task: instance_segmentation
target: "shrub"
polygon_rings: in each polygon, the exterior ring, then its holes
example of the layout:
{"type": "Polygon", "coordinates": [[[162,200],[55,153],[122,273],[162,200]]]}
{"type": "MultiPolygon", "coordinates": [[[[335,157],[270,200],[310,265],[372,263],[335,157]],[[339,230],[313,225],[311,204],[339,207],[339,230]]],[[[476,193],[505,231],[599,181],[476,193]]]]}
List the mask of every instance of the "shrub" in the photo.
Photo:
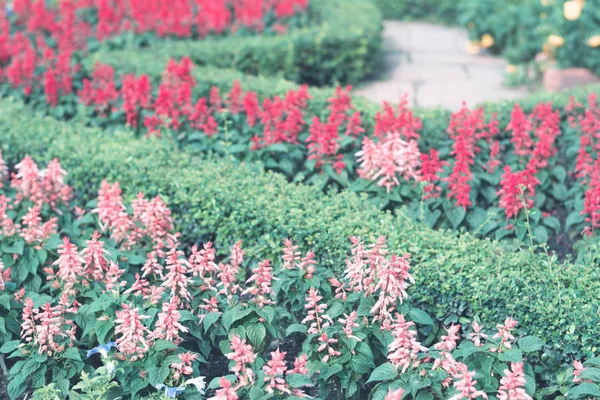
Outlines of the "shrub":
{"type": "MultiPolygon", "coordinates": [[[[160,65],[160,61],[187,56],[199,66],[234,69],[250,75],[281,77],[292,81],[314,85],[329,85],[337,83],[357,83],[370,74],[380,62],[379,49],[381,45],[381,18],[376,8],[372,6],[368,0],[333,0],[311,2],[313,18],[320,22],[313,26],[291,31],[283,36],[256,36],[252,37],[210,38],[200,41],[166,41],[156,42],[145,48],[142,57],[157,57],[153,62],[160,65]]],[[[134,62],[137,54],[126,48],[118,52],[117,58],[122,56],[134,62]]],[[[95,58],[106,64],[104,57],[112,57],[110,50],[99,53],[95,58]]]]}
{"type": "MultiPolygon", "coordinates": [[[[501,399],[509,391],[524,398],[535,393],[535,370],[524,359],[536,356],[544,342],[534,337],[515,338],[518,321],[508,317],[493,337],[475,320],[459,347],[461,325],[452,324],[442,333],[428,314],[411,305],[408,294],[414,281],[408,254],[392,254],[383,235],[370,245],[353,236],[344,274],[324,268],[316,263],[314,251],[303,255],[290,239],[284,240],[281,257],[248,264],[241,240],[234,244],[227,258],[218,257],[211,241],[191,248],[187,258],[173,230],[171,212],[160,196],[150,199],[140,192],[128,206],[118,183],[101,182],[97,199],[72,209],[68,174],[56,158],[42,171],[29,156],[14,167],[9,189],[3,172],[0,216],[3,240],[0,268],[0,313],[3,322],[1,354],[10,354],[7,394],[14,399],[31,390],[33,399],[60,398],[133,398],[137,396],[197,398],[208,390],[216,390],[216,398],[304,397],[308,392],[326,399],[339,392],[350,398],[383,398],[400,397],[407,392],[419,397],[453,395],[469,399],[497,392],[501,399]]],[[[575,383],[593,373],[576,362],[575,383]]],[[[543,390],[548,395],[568,387],[565,381],[562,387],[543,390]]]]}
{"type": "Polygon", "coordinates": [[[418,20],[422,20],[452,24],[456,24],[457,12],[456,1],[448,0],[374,0],[374,2],[381,11],[385,19],[418,20]]]}
{"type": "Polygon", "coordinates": [[[544,377],[550,379],[551,366],[591,352],[598,344],[595,290],[598,272],[593,261],[576,265],[557,261],[556,257],[534,254],[527,251],[507,251],[500,242],[474,240],[468,233],[458,238],[446,231],[433,231],[412,222],[403,211],[398,210],[395,216],[378,211],[366,203],[365,198],[350,193],[328,196],[321,194],[319,189],[286,183],[281,176],[263,172],[249,165],[237,165],[227,160],[199,160],[183,152],[178,152],[169,141],[141,141],[122,133],[110,139],[101,132],[75,123],[67,124],[33,115],[22,105],[5,101],[0,111],[0,126],[3,132],[2,148],[7,161],[13,164],[28,153],[40,163],[59,156],[63,167],[69,171],[71,181],[78,198],[92,197],[103,179],[118,180],[129,195],[141,191],[153,196],[159,193],[172,210],[176,228],[182,232],[181,242],[188,245],[213,241],[227,248],[240,239],[248,249],[248,261],[258,261],[257,257],[275,259],[285,238],[293,237],[301,248],[315,251],[317,264],[329,270],[338,271],[344,267],[348,236],[359,235],[369,242],[381,234],[387,236],[390,247],[411,254],[416,282],[412,296],[415,304],[446,325],[478,317],[484,323],[500,322],[508,314],[524,323],[520,333],[538,336],[548,344],[543,353],[544,377]]]}

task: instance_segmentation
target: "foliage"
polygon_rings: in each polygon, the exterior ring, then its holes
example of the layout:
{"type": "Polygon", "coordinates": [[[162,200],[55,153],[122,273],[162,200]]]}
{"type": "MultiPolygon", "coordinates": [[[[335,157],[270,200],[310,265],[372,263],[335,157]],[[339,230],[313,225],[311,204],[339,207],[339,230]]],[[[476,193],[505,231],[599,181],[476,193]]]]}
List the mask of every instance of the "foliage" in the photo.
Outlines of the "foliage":
{"type": "MultiPolygon", "coordinates": [[[[142,192],[127,206],[118,183],[102,182],[95,201],[75,200],[87,206],[71,208],[70,195],[56,199],[57,193],[70,193],[69,176],[55,159],[46,169],[38,172],[30,158],[23,159],[1,197],[8,206],[1,216],[3,237],[2,294],[3,333],[9,336],[0,349],[10,362],[8,394],[13,400],[30,390],[37,399],[73,398],[78,399],[133,398],[179,397],[193,399],[215,390],[215,398],[244,399],[301,397],[306,396],[389,399],[408,393],[414,398],[430,398],[453,395],[459,398],[517,395],[524,399],[535,394],[537,373],[530,364],[545,346],[536,336],[518,337],[516,320],[509,317],[488,336],[485,327],[474,321],[459,346],[461,325],[453,323],[443,331],[426,312],[412,306],[409,297],[414,281],[409,254],[393,254],[383,235],[369,245],[353,235],[344,273],[320,266],[313,251],[304,252],[287,238],[276,261],[249,262],[240,241],[235,243],[227,257],[218,257],[211,241],[184,253],[173,229],[171,212],[159,196],[149,200],[142,192]],[[40,236],[30,237],[31,220],[57,221],[40,236]]],[[[593,375],[591,369],[574,372],[575,384],[593,375]]],[[[582,385],[572,390],[582,392],[582,385]]]]}
{"type": "Polygon", "coordinates": [[[590,256],[577,264],[557,261],[556,257],[534,254],[528,251],[515,251],[498,242],[474,240],[470,235],[455,236],[447,231],[432,231],[412,222],[400,209],[395,216],[375,210],[360,197],[350,193],[328,196],[321,194],[319,189],[286,183],[282,177],[271,173],[260,172],[252,165],[237,165],[226,159],[217,161],[202,159],[177,151],[169,140],[140,141],[123,132],[110,139],[102,132],[72,122],[68,124],[34,115],[21,105],[5,101],[0,109],[0,126],[3,132],[2,148],[6,159],[13,165],[27,153],[40,162],[59,157],[79,198],[92,198],[103,179],[118,180],[127,193],[145,192],[152,196],[160,194],[172,210],[176,228],[182,232],[181,242],[187,246],[212,241],[227,249],[240,239],[247,249],[247,259],[254,263],[266,258],[277,260],[283,239],[293,237],[298,246],[315,251],[317,264],[328,270],[339,271],[343,268],[347,250],[347,237],[358,234],[370,242],[380,234],[387,236],[390,247],[411,254],[411,262],[415,267],[416,283],[411,294],[414,304],[445,325],[479,317],[482,323],[493,324],[504,319],[507,313],[517,320],[526,321],[520,331],[521,335],[535,335],[547,343],[540,373],[547,378],[560,363],[593,352],[597,342],[594,292],[598,277],[594,256],[598,246],[590,246],[590,256]]]}

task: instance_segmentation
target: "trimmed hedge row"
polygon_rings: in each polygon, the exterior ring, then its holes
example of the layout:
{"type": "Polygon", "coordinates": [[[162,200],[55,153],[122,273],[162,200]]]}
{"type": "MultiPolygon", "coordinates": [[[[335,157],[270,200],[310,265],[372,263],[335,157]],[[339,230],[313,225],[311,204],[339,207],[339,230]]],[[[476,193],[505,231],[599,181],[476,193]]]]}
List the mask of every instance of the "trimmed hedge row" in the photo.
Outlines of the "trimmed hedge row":
{"type": "Polygon", "coordinates": [[[451,24],[455,24],[457,19],[457,0],[374,0],[374,2],[380,10],[386,19],[419,20],[423,20],[451,24]]]}
{"type": "Polygon", "coordinates": [[[151,195],[160,194],[168,204],[186,244],[213,240],[223,249],[241,239],[251,259],[258,254],[272,258],[280,257],[283,238],[294,237],[304,250],[312,249],[322,258],[316,261],[327,267],[343,269],[351,235],[359,235],[371,240],[379,235],[387,235],[392,250],[410,252],[416,284],[411,292],[416,302],[424,306],[429,313],[445,324],[475,317],[490,325],[510,315],[520,322],[524,333],[537,335],[548,343],[539,374],[561,362],[570,362],[573,357],[592,352],[600,343],[597,293],[600,288],[600,271],[594,263],[577,265],[526,251],[516,252],[507,251],[501,242],[478,240],[467,234],[457,237],[451,232],[431,230],[413,222],[401,209],[394,215],[382,212],[368,205],[363,197],[348,193],[326,196],[317,188],[287,183],[282,176],[261,171],[260,167],[236,163],[229,160],[202,160],[176,150],[176,146],[168,140],[138,140],[129,133],[121,132],[109,138],[100,130],[87,128],[75,122],[66,123],[33,114],[21,103],[3,100],[0,104],[1,145],[6,162],[13,164],[28,154],[41,163],[57,156],[68,173],[68,182],[74,186],[79,198],[95,198],[101,179],[120,182],[127,196],[133,197],[139,190],[151,195]]]}
{"type": "MultiPolygon", "coordinates": [[[[311,11],[314,24],[308,27],[293,30],[281,36],[261,36],[218,38],[207,38],[199,41],[179,40],[167,40],[157,41],[141,51],[124,50],[135,56],[146,54],[162,59],[165,54],[178,58],[189,56],[196,65],[203,66],[211,66],[221,68],[232,68],[251,75],[278,76],[297,82],[319,85],[359,82],[375,69],[380,60],[379,53],[382,37],[382,25],[381,16],[376,7],[367,0],[330,0],[326,1],[311,1],[311,11]]],[[[98,59],[102,60],[102,56],[98,54],[98,59]]]]}

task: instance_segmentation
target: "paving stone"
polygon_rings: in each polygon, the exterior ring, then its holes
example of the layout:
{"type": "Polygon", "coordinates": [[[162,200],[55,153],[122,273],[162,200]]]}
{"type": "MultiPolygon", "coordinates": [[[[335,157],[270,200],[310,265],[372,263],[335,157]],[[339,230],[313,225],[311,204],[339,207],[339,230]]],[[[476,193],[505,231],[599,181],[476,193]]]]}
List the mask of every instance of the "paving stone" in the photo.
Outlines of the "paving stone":
{"type": "Polygon", "coordinates": [[[492,101],[504,99],[515,99],[527,94],[526,89],[510,89],[503,87],[504,75],[506,63],[503,59],[487,55],[483,56],[475,56],[467,53],[466,48],[468,37],[466,30],[425,23],[414,23],[395,21],[386,21],[384,35],[385,60],[375,80],[363,84],[355,92],[377,102],[387,101],[397,102],[401,93],[409,93],[409,100],[411,104],[422,107],[441,106],[456,110],[460,108],[463,101],[472,106],[484,101],[492,101]]]}

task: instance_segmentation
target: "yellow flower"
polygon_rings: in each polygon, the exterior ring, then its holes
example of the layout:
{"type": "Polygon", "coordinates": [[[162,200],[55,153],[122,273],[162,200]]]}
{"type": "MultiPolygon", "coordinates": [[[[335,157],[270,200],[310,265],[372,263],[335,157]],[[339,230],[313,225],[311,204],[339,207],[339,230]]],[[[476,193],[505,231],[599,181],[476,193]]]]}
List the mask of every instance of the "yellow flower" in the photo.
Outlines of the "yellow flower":
{"type": "Polygon", "coordinates": [[[517,72],[517,68],[516,66],[512,64],[508,64],[506,67],[506,72],[510,74],[513,74],[517,72]]]}
{"type": "Polygon", "coordinates": [[[543,6],[547,6],[548,4],[548,0],[541,0],[542,7],[543,6]]]}
{"type": "Polygon", "coordinates": [[[479,41],[471,41],[467,46],[467,52],[470,54],[476,55],[477,54],[480,52],[480,45],[479,41]]]}
{"type": "Polygon", "coordinates": [[[493,46],[495,41],[494,42],[494,38],[489,34],[484,34],[481,39],[481,46],[484,48],[489,48],[493,46]]]}
{"type": "Polygon", "coordinates": [[[555,34],[548,36],[548,42],[551,46],[556,47],[561,47],[564,43],[565,41],[563,37],[558,35],[553,35],[555,34]]]}
{"type": "Polygon", "coordinates": [[[567,20],[574,20],[578,19],[581,14],[584,5],[584,1],[571,0],[564,3],[564,15],[567,20]]]}
{"type": "Polygon", "coordinates": [[[596,35],[594,36],[589,38],[588,41],[588,46],[593,48],[600,47],[600,35],[596,35]]]}

